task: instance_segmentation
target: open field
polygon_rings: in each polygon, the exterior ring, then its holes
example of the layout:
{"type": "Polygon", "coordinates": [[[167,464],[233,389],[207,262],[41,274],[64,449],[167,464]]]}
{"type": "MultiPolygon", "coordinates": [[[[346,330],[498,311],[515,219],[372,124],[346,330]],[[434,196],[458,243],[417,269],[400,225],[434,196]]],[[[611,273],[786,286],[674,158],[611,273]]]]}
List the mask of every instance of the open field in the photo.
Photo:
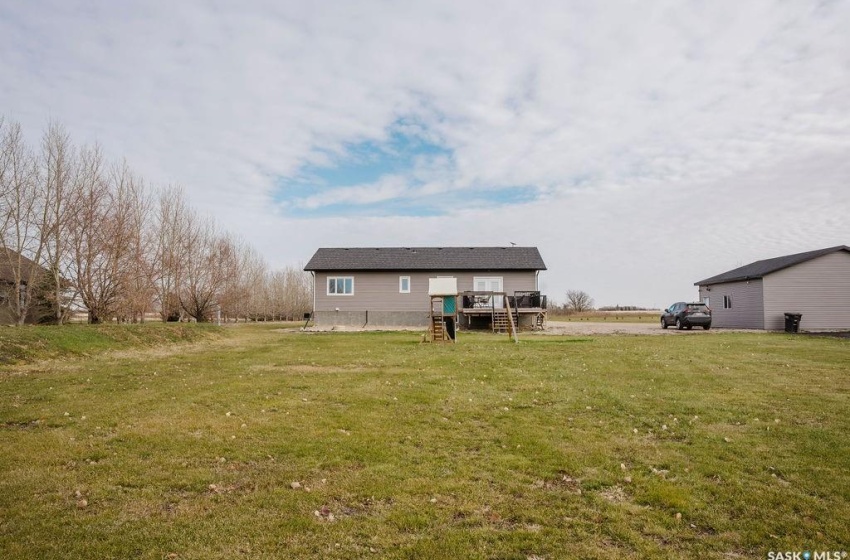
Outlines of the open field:
{"type": "Polygon", "coordinates": [[[187,343],[91,350],[88,356],[0,367],[0,558],[339,558],[508,559],[607,558],[765,558],[770,550],[850,550],[850,340],[777,334],[722,333],[705,336],[523,336],[516,346],[505,336],[466,333],[457,345],[419,345],[419,333],[302,333],[270,324],[229,327],[187,343]]]}

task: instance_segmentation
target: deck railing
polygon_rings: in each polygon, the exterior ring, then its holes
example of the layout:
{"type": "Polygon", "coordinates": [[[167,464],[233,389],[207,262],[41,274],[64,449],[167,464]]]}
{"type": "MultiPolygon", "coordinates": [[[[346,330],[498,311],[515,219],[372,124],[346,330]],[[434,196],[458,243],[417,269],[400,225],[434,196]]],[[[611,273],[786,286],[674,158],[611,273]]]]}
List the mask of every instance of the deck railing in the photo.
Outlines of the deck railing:
{"type": "Polygon", "coordinates": [[[547,309],[547,296],[541,295],[539,291],[515,291],[513,296],[509,295],[505,292],[483,291],[466,291],[461,294],[461,299],[462,309],[489,309],[495,307],[501,308],[505,305],[498,300],[499,297],[507,298],[509,306],[514,309],[547,309]]]}

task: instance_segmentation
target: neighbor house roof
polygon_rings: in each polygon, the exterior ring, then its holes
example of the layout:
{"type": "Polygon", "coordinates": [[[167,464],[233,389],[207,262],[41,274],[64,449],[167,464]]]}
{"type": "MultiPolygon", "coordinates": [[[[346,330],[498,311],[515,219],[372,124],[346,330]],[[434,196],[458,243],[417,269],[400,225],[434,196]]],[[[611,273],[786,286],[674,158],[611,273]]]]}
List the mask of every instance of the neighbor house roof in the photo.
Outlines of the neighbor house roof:
{"type": "Polygon", "coordinates": [[[703,280],[695,283],[697,286],[718,284],[722,283],[762,278],[767,275],[792,266],[829,254],[840,251],[850,252],[850,247],[843,245],[818,250],[795,254],[758,261],[703,280]]]}
{"type": "Polygon", "coordinates": [[[20,258],[20,269],[21,277],[24,282],[30,278],[39,274],[45,270],[32,260],[11,249],[0,246],[0,281],[13,283],[15,278],[14,271],[17,267],[20,258]]]}
{"type": "Polygon", "coordinates": [[[383,248],[319,248],[304,268],[307,271],[355,270],[547,270],[537,247],[405,247],[383,248]]]}

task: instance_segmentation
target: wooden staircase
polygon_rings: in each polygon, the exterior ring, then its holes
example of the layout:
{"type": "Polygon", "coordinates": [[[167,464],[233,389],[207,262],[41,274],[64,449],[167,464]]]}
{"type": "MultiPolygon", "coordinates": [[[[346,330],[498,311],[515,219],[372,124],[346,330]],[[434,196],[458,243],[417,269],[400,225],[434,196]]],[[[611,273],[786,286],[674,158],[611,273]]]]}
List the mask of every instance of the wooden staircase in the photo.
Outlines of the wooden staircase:
{"type": "Polygon", "coordinates": [[[498,333],[506,333],[509,329],[509,315],[505,309],[494,309],[492,316],[492,324],[493,332],[498,333]]]}
{"type": "Polygon", "coordinates": [[[432,341],[443,341],[447,340],[447,335],[444,324],[442,315],[437,315],[435,314],[431,316],[431,331],[432,341]]]}
{"type": "Polygon", "coordinates": [[[518,343],[517,328],[519,316],[518,311],[512,310],[508,297],[503,297],[504,308],[494,308],[492,314],[492,321],[493,331],[497,333],[506,333],[513,338],[518,343]]]}

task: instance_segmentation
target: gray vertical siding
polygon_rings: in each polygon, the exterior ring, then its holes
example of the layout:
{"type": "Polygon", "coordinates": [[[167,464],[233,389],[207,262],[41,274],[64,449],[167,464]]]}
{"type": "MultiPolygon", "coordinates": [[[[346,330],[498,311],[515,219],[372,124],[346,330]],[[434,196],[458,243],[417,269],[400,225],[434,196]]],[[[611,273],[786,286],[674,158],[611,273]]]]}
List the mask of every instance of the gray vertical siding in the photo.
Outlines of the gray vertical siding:
{"type": "Polygon", "coordinates": [[[761,278],[748,281],[732,282],[707,286],[699,286],[700,302],[709,297],[709,306],[712,312],[712,326],[724,328],[737,328],[760,329],[764,328],[763,287],[761,278]],[[732,296],[732,309],[723,309],[724,296],[732,296]]]}
{"type": "Polygon", "coordinates": [[[338,308],[340,313],[365,311],[374,312],[428,312],[430,301],[428,295],[428,278],[440,276],[452,276],[457,278],[459,291],[473,290],[473,277],[502,277],[504,290],[509,293],[519,290],[537,290],[537,275],[535,271],[441,271],[425,272],[419,271],[365,272],[358,271],[336,272],[315,272],[315,311],[320,312],[334,311],[338,308]],[[354,295],[327,295],[327,277],[349,276],[354,278],[354,295]],[[411,280],[411,292],[406,294],[399,293],[399,276],[409,276],[411,280]]]}
{"type": "Polygon", "coordinates": [[[803,315],[800,325],[801,330],[829,330],[850,329],[850,253],[840,250],[768,275],[764,279],[764,305],[765,329],[780,330],[784,328],[784,313],[788,312],[799,313],[803,315]]]}

